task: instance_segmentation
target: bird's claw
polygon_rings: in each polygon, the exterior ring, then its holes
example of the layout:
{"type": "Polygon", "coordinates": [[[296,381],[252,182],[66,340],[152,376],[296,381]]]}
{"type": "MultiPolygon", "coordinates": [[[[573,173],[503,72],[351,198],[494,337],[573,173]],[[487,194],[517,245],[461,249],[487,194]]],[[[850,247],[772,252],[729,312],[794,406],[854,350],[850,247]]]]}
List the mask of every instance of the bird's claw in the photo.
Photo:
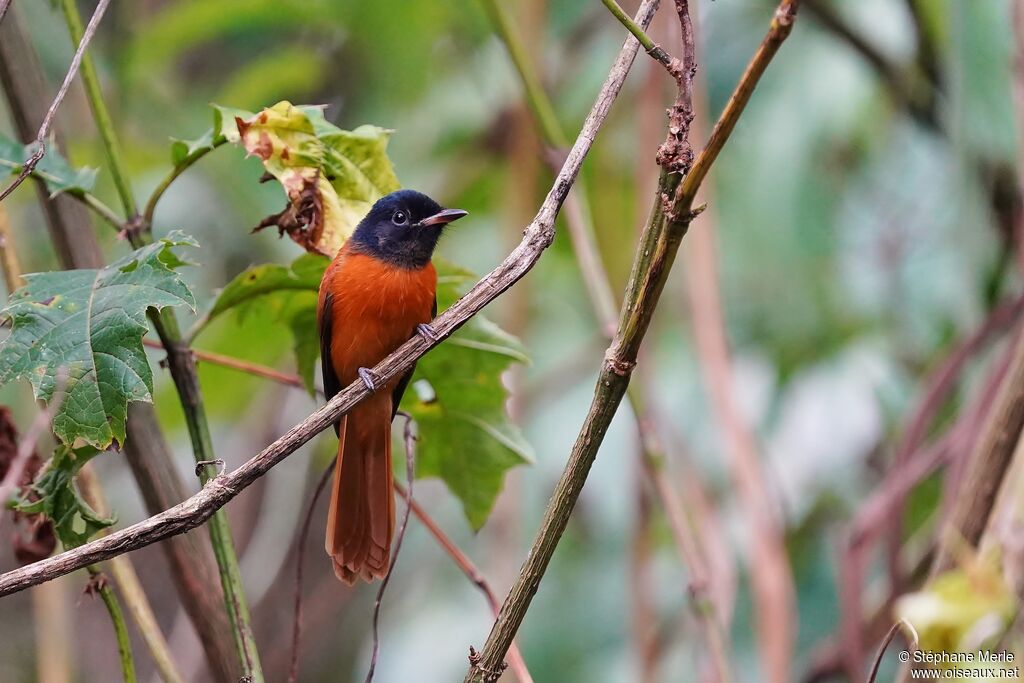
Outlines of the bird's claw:
{"type": "Polygon", "coordinates": [[[367,368],[361,367],[356,371],[359,377],[367,388],[372,392],[376,391],[377,385],[377,380],[372,371],[367,368]]]}
{"type": "Polygon", "coordinates": [[[416,326],[416,332],[430,342],[435,342],[439,341],[440,337],[430,324],[426,323],[421,323],[416,326]]]}

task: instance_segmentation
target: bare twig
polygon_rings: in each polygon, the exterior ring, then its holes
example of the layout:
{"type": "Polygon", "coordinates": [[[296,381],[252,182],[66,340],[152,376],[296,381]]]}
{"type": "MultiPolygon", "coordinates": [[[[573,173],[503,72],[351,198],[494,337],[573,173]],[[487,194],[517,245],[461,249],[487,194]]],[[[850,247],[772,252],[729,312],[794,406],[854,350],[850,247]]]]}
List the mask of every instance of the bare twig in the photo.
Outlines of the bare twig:
{"type": "MultiPolygon", "coordinates": [[[[267,366],[209,351],[192,349],[192,354],[196,360],[213,364],[270,380],[288,386],[304,389],[305,385],[302,379],[296,374],[284,372],[267,366]]],[[[147,347],[155,349],[165,349],[163,343],[157,340],[149,339],[144,339],[143,344],[147,347]]],[[[317,392],[322,394],[322,390],[317,387],[317,392]]]]}
{"type": "MultiPolygon", "coordinates": [[[[627,389],[631,372],[681,241],[695,213],[690,209],[698,187],[727,139],[763,71],[790,30],[796,9],[794,2],[782,2],[768,35],[736,91],[703,155],[704,166],[690,168],[691,153],[687,133],[692,116],[692,78],[696,68],[687,1],[677,0],[676,5],[683,28],[684,54],[679,96],[669,111],[669,135],[657,154],[662,168],[658,196],[636,254],[616,335],[607,351],[588,414],[548,506],[533,545],[481,652],[471,651],[466,683],[491,683],[501,674],[505,652],[522,622],[569,519],[610,422],[627,389]]],[[[638,13],[637,23],[644,28],[649,21],[653,3],[643,3],[638,13]]],[[[639,46],[632,37],[627,42],[634,55],[639,46]]]]}
{"type": "MultiPolygon", "coordinates": [[[[329,426],[370,393],[365,386],[358,381],[339,393],[330,401],[238,469],[210,481],[199,493],[161,513],[112,534],[46,560],[0,575],[0,597],[52,579],[88,565],[171,537],[201,525],[215,512],[271,468],[329,426]]],[[[623,84],[636,50],[636,43],[632,41],[622,50],[561,169],[533,221],[525,228],[523,240],[499,265],[483,278],[463,297],[432,323],[438,336],[438,341],[428,341],[417,335],[373,368],[374,375],[384,383],[408,369],[414,362],[513,285],[531,269],[554,238],[556,216],[580,169],[581,165],[623,84]]],[[[646,5],[649,11],[654,2],[650,1],[646,5]]]]}
{"type": "MultiPolygon", "coordinates": [[[[79,43],[64,80],[46,114],[36,136],[35,143],[36,148],[25,162],[20,173],[14,181],[0,193],[0,202],[7,198],[32,172],[43,157],[46,151],[46,142],[57,111],[77,73],[86,49],[92,39],[111,0],[99,0],[92,16],[79,43]]],[[[3,6],[4,14],[8,6],[3,6]]]]}
{"type": "Polygon", "coordinates": [[[388,570],[380,585],[375,599],[372,622],[372,630],[373,642],[370,663],[364,683],[372,683],[379,653],[379,616],[383,598],[398,559],[408,522],[414,496],[415,460],[415,444],[416,436],[412,430],[413,421],[412,417],[405,413],[398,413],[406,420],[403,433],[403,440],[406,457],[406,478],[407,486],[406,499],[407,503],[397,532],[392,555],[388,570]]]}
{"type": "Polygon", "coordinates": [[[1024,335],[1020,335],[1015,342],[1010,365],[1003,379],[993,405],[986,419],[978,442],[973,450],[955,503],[940,542],[939,551],[931,569],[933,575],[952,567],[955,547],[965,542],[971,546],[977,545],[987,524],[999,488],[1011,460],[1014,448],[1024,425],[1024,335]]]}
{"type": "MultiPolygon", "coordinates": [[[[409,498],[405,488],[395,479],[394,487],[398,494],[408,502],[414,514],[463,573],[482,593],[495,617],[499,614],[500,605],[492,589],[483,574],[467,555],[450,539],[435,521],[418,502],[409,498]]],[[[517,645],[513,642],[510,648],[508,658],[509,667],[515,674],[520,683],[532,683],[533,679],[528,670],[517,645]]]]}
{"type": "MultiPolygon", "coordinates": [[[[708,589],[707,572],[703,570],[704,560],[700,557],[698,545],[693,538],[684,515],[683,504],[675,490],[665,479],[661,464],[663,457],[646,422],[650,421],[640,398],[643,392],[629,391],[628,396],[642,444],[641,457],[646,460],[644,470],[655,482],[655,492],[661,500],[685,567],[692,571],[691,596],[698,605],[694,612],[706,630],[711,654],[720,680],[730,679],[727,649],[723,634],[725,630],[716,621],[713,606],[701,598],[708,589]]],[[[580,180],[566,199],[564,210],[568,230],[587,294],[601,329],[608,339],[613,338],[617,324],[617,305],[608,274],[598,248],[585,185],[580,180]]],[[[518,72],[537,127],[546,144],[551,148],[546,156],[549,163],[557,161],[557,148],[564,144],[565,135],[556,119],[547,126],[536,112],[555,111],[543,89],[530,86],[540,80],[517,33],[508,18],[495,10],[496,30],[506,45],[518,72]]],[[[652,41],[612,0],[604,3],[646,47],[652,41]]],[[[671,58],[660,48],[656,48],[657,54],[648,49],[649,53],[668,68],[676,82],[680,82],[682,67],[680,62],[671,58]]],[[[497,0],[488,0],[493,5],[497,0]]]]}
{"type": "Polygon", "coordinates": [[[901,621],[894,623],[880,645],[871,670],[867,679],[868,683],[875,683],[880,666],[885,653],[891,643],[899,631],[900,626],[905,622],[901,621]]]}
{"type": "Polygon", "coordinates": [[[333,459],[325,469],[318,482],[313,495],[307,508],[296,547],[297,556],[293,603],[293,622],[290,664],[289,668],[288,683],[297,683],[300,659],[299,654],[302,626],[302,589],[304,578],[304,552],[313,514],[316,504],[334,469],[337,460],[333,459]]]}

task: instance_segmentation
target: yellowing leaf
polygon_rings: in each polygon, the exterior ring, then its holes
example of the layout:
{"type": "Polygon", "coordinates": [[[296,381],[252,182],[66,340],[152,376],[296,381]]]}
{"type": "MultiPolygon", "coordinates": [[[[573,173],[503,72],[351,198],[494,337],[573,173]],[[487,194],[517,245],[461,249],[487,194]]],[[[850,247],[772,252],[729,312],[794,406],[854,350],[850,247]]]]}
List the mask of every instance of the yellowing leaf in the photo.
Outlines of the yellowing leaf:
{"type": "Polygon", "coordinates": [[[1005,632],[1016,613],[1014,594],[1004,581],[994,556],[972,559],[968,566],[943,573],[930,582],[923,590],[900,597],[895,609],[895,616],[911,624],[919,635],[918,649],[931,652],[975,651],[993,642],[1005,632]]]}
{"type": "Polygon", "coordinates": [[[225,133],[227,140],[243,146],[248,153],[259,158],[269,174],[281,184],[289,201],[284,210],[261,221],[256,230],[275,225],[308,251],[333,257],[350,236],[358,223],[377,199],[400,186],[386,151],[390,131],[366,124],[353,131],[343,130],[326,121],[321,107],[295,106],[288,102],[281,102],[256,114],[234,113],[237,135],[225,133]]]}

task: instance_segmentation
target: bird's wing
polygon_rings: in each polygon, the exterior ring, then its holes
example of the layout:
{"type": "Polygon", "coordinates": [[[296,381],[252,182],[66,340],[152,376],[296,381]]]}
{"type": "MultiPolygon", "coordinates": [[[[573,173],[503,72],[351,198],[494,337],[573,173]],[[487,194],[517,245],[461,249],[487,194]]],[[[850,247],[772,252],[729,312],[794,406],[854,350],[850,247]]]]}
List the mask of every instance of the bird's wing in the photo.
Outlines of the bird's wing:
{"type": "MultiPolygon", "coordinates": [[[[331,346],[333,323],[333,294],[328,293],[324,298],[319,318],[320,328],[319,332],[320,338],[321,362],[325,396],[328,401],[342,389],[341,383],[336,374],[331,359],[331,346]]],[[[336,433],[339,425],[335,424],[336,433]]]]}

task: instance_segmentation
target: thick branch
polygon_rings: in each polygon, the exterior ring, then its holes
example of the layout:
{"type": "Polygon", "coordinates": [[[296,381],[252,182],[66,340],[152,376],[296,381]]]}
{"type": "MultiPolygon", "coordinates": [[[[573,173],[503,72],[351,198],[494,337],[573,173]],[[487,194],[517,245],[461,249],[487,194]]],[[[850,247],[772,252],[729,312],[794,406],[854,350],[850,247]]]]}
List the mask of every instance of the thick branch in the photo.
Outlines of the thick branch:
{"type": "MultiPolygon", "coordinates": [[[[343,390],[329,402],[253,458],[232,472],[214,478],[197,494],[160,514],[75,549],[13,571],[0,575],[0,597],[37,585],[93,563],[140,548],[190,530],[202,524],[240,492],[320,432],[328,427],[370,393],[360,381],[343,390]]],[[[550,190],[533,221],[525,228],[523,241],[498,266],[482,279],[462,298],[432,322],[439,341],[429,342],[418,335],[384,359],[373,371],[383,385],[409,368],[414,362],[523,277],[535,264],[554,238],[554,222],[562,203],[576,178],[583,161],[623,84],[636,49],[634,44],[624,47],[550,190]]]]}
{"type": "MultiPolygon", "coordinates": [[[[785,0],[777,12],[768,36],[760,48],[721,119],[703,156],[706,164],[687,192],[675,194],[682,186],[679,173],[689,171],[688,127],[692,117],[692,78],[696,68],[687,0],[675,0],[682,26],[684,51],[679,97],[669,112],[669,137],[657,156],[663,169],[653,210],[638,247],[616,335],[608,349],[589,410],[564,471],[547,506],[540,530],[481,652],[471,651],[470,666],[464,683],[490,683],[500,677],[505,652],[521,624],[565,528],[608,427],[626,391],[633,367],[680,243],[693,216],[690,207],[697,189],[732,129],[765,67],[789,32],[796,10],[795,3],[785,0]]],[[[645,28],[657,3],[643,3],[636,23],[645,28]]],[[[631,36],[626,45],[635,56],[638,45],[631,36]]]]}

